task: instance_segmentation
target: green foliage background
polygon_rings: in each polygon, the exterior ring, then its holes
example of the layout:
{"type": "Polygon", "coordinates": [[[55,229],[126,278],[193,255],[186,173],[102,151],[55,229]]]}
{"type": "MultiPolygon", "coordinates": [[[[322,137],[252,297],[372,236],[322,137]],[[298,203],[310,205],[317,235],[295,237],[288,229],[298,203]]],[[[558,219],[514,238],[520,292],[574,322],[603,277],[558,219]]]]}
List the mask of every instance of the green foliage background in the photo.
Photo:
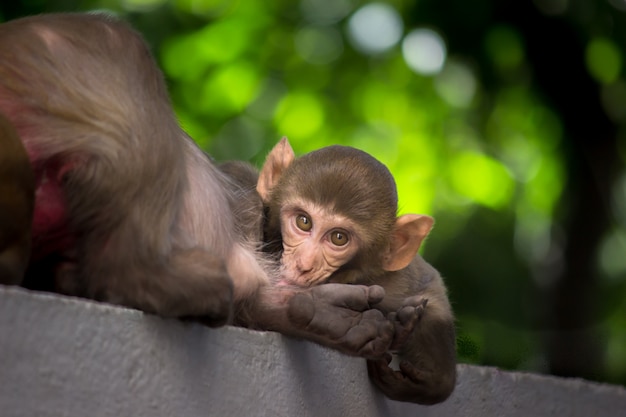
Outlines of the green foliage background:
{"type": "Polygon", "coordinates": [[[333,143],[355,146],[373,154],[388,166],[397,180],[402,212],[426,213],[436,217],[436,225],[424,249],[424,257],[444,273],[458,320],[458,350],[461,361],[626,383],[626,177],[623,172],[625,151],[626,89],[623,66],[626,42],[623,1],[539,0],[518,6],[494,0],[461,1],[405,0],[383,1],[401,16],[401,38],[418,28],[433,29],[444,41],[447,56],[441,72],[421,76],[407,65],[400,42],[380,54],[363,53],[350,39],[348,26],[355,13],[370,2],[355,0],[235,0],[22,0],[0,6],[3,19],[50,11],[108,10],[130,21],[147,38],[165,74],[177,113],[184,128],[218,160],[245,159],[260,165],[265,155],[281,136],[287,136],[298,154],[333,143]]]}

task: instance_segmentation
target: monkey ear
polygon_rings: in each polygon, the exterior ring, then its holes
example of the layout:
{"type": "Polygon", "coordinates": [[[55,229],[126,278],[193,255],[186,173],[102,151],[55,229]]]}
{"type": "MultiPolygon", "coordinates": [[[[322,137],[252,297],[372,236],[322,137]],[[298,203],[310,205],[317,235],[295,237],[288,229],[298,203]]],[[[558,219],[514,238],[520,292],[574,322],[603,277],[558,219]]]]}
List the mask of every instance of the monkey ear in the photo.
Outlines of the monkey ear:
{"type": "Polygon", "coordinates": [[[389,251],[383,258],[383,269],[387,271],[396,271],[407,267],[411,262],[417,253],[423,241],[426,237],[434,224],[434,220],[431,216],[412,214],[406,214],[397,219],[390,246],[389,251]]]}
{"type": "Polygon", "coordinates": [[[286,137],[283,137],[273,148],[268,155],[260,172],[256,188],[263,201],[266,202],[269,200],[271,190],[275,186],[285,169],[292,163],[295,158],[295,154],[286,137]]]}

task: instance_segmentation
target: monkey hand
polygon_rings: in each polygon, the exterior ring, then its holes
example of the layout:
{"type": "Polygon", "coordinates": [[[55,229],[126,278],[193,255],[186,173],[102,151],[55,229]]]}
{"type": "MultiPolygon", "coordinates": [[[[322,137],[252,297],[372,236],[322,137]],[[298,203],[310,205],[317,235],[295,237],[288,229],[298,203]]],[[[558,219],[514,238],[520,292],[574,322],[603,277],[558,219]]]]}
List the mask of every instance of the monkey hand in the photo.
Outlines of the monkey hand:
{"type": "Polygon", "coordinates": [[[364,286],[341,284],[326,284],[308,288],[294,295],[289,302],[288,316],[293,325],[301,330],[300,335],[323,345],[333,348],[350,355],[372,359],[381,358],[389,348],[394,338],[394,325],[378,310],[372,309],[371,305],[379,303],[384,297],[384,289],[379,286],[364,286]]]}
{"type": "Polygon", "coordinates": [[[395,330],[394,340],[389,351],[398,353],[397,364],[390,352],[382,359],[368,360],[367,365],[369,376],[376,386],[388,397],[394,400],[427,404],[433,404],[444,401],[454,390],[456,379],[456,369],[454,349],[454,333],[453,322],[444,317],[441,321],[434,319],[437,305],[431,303],[428,314],[424,315],[428,300],[417,296],[407,298],[397,312],[388,314],[394,324],[395,330]]]}
{"type": "Polygon", "coordinates": [[[392,351],[398,351],[406,343],[422,316],[429,300],[418,296],[414,296],[406,299],[401,307],[396,312],[392,312],[387,315],[388,320],[394,325],[394,338],[389,350],[392,351]]]}

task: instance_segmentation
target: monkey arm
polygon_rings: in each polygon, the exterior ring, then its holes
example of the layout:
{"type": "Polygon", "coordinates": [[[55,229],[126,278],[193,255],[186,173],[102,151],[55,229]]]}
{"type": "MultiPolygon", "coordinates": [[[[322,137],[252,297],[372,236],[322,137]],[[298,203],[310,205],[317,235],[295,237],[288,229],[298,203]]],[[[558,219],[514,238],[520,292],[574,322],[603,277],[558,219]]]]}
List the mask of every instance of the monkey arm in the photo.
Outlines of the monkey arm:
{"type": "Polygon", "coordinates": [[[423,404],[434,404],[445,400],[453,391],[456,380],[456,364],[454,320],[442,280],[437,271],[417,256],[415,260],[407,269],[392,274],[383,283],[388,295],[381,305],[384,311],[391,312],[387,315],[396,325],[396,335],[392,348],[396,350],[400,359],[398,371],[389,367],[391,354],[384,359],[368,360],[368,372],[373,381],[383,393],[392,399],[423,404]]]}
{"type": "Polygon", "coordinates": [[[393,326],[379,310],[369,307],[381,301],[384,296],[384,290],[378,286],[369,287],[340,284],[329,284],[307,288],[268,286],[261,288],[255,300],[239,307],[237,318],[238,324],[259,329],[277,331],[284,334],[301,338],[338,350],[349,355],[373,359],[382,357],[392,343],[394,331],[393,326]]]}

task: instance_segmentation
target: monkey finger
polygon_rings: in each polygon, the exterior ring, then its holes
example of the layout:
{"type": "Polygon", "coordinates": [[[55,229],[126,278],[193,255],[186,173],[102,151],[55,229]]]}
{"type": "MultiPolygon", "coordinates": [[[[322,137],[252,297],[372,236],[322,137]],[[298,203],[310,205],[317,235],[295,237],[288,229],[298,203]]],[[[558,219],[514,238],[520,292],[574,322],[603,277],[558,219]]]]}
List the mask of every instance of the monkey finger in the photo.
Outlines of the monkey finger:
{"type": "Polygon", "coordinates": [[[384,359],[367,360],[367,365],[370,375],[374,374],[377,378],[382,380],[384,375],[391,373],[393,371],[388,365],[389,363],[386,358],[382,358],[384,359]]]}
{"type": "Polygon", "coordinates": [[[329,303],[340,307],[344,307],[356,311],[362,311],[370,309],[370,304],[380,302],[384,296],[384,290],[378,286],[369,287],[361,285],[355,285],[330,283],[311,288],[315,297],[320,297],[324,299],[329,303]]]}
{"type": "Polygon", "coordinates": [[[330,338],[348,346],[350,350],[355,352],[369,339],[376,337],[377,333],[375,322],[379,319],[374,318],[364,322],[359,313],[344,309],[338,308],[326,310],[319,309],[319,311],[309,325],[308,328],[312,330],[326,335],[330,338]]]}
{"type": "Polygon", "coordinates": [[[392,351],[399,350],[406,344],[420,319],[423,310],[419,307],[404,306],[396,312],[389,313],[387,317],[390,322],[394,324],[395,329],[394,340],[390,348],[392,351]]]}
{"type": "Polygon", "coordinates": [[[423,373],[416,367],[413,364],[406,360],[402,360],[399,364],[399,368],[403,375],[414,382],[418,382],[424,379],[423,373]]]}
{"type": "Polygon", "coordinates": [[[385,355],[390,346],[394,336],[394,326],[381,315],[373,314],[377,310],[368,310],[362,314],[361,320],[359,324],[349,329],[345,337],[345,343],[354,346],[355,350],[359,356],[367,358],[379,358],[385,355]]]}
{"type": "Polygon", "coordinates": [[[405,306],[420,307],[425,308],[428,302],[428,299],[418,295],[419,296],[414,296],[406,298],[403,302],[403,306],[405,306]]]}
{"type": "Polygon", "coordinates": [[[354,326],[358,323],[360,316],[359,312],[367,307],[367,298],[364,290],[345,284],[327,284],[306,289],[294,295],[289,302],[288,315],[292,323],[301,328],[307,328],[312,331],[326,334],[331,338],[337,339],[345,335],[349,328],[354,326]],[[358,309],[354,309],[344,306],[348,304],[357,304],[358,309]]]}
{"type": "Polygon", "coordinates": [[[362,348],[358,350],[357,355],[364,358],[368,359],[372,359],[379,358],[382,353],[383,355],[389,345],[385,340],[377,338],[366,343],[362,348]]]}
{"type": "Polygon", "coordinates": [[[382,371],[381,370],[383,366],[387,366],[386,360],[384,359],[368,359],[366,362],[369,375],[373,378],[375,379],[379,379],[379,375],[382,371]]]}
{"type": "Polygon", "coordinates": [[[418,307],[409,306],[405,306],[401,308],[395,313],[393,313],[395,317],[394,318],[404,325],[407,324],[416,319],[419,314],[418,307]]]}
{"type": "Polygon", "coordinates": [[[415,312],[418,322],[422,317],[423,315],[425,310],[423,306],[418,306],[417,308],[416,306],[415,312]]]}
{"type": "Polygon", "coordinates": [[[368,288],[368,302],[370,305],[374,305],[379,303],[383,300],[385,296],[385,292],[384,288],[378,285],[373,285],[369,287],[368,288]]]}
{"type": "Polygon", "coordinates": [[[388,389],[399,386],[399,384],[405,383],[406,377],[402,373],[391,368],[385,359],[375,360],[376,361],[368,360],[368,369],[369,373],[379,385],[383,385],[388,389]]]}

